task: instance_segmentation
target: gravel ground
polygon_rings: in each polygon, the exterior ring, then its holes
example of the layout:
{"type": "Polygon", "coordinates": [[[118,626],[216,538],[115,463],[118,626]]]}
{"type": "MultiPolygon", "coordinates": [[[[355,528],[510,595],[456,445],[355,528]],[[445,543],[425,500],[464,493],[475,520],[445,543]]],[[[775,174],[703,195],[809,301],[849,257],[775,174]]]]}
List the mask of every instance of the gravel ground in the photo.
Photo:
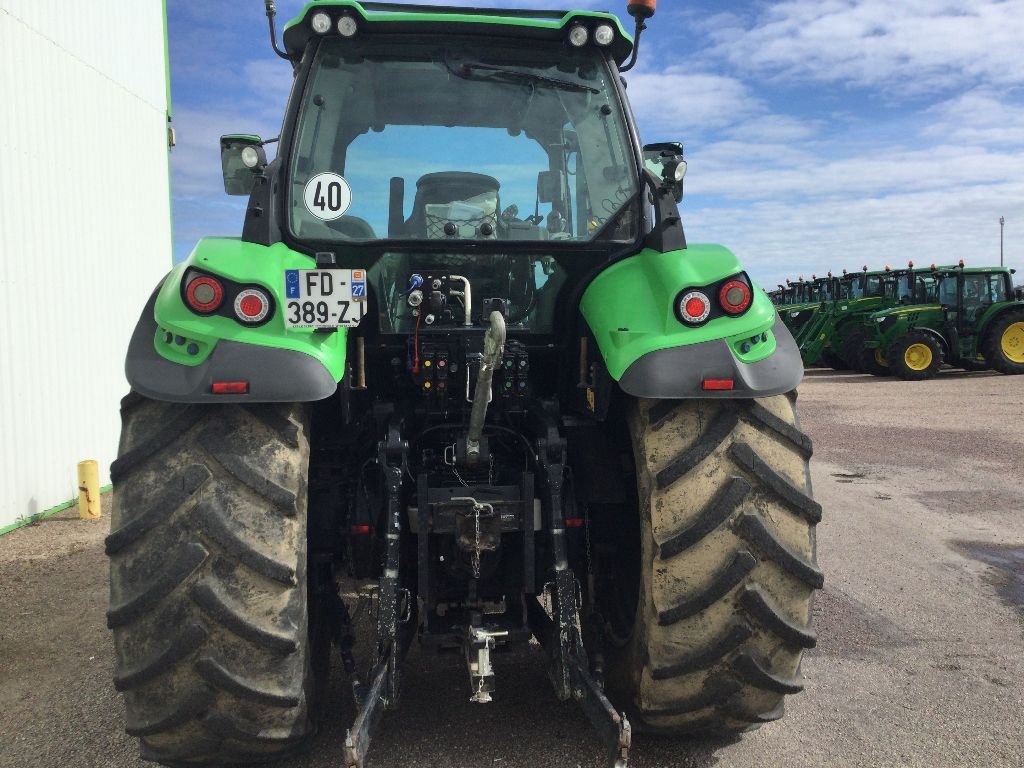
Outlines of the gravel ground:
{"type": "MultiPolygon", "coordinates": [[[[948,371],[933,382],[916,383],[812,370],[801,389],[800,415],[816,446],[812,477],[826,516],[819,529],[819,561],[827,580],[815,609],[819,646],[805,656],[806,692],[790,699],[786,718],[736,740],[684,741],[637,737],[631,764],[635,768],[707,766],[1021,766],[1024,741],[1024,529],[1019,478],[1024,446],[1024,379],[948,371]]],[[[80,522],[72,510],[0,538],[0,766],[141,768],[134,741],[122,733],[123,705],[111,687],[112,651],[104,619],[108,579],[102,541],[110,521],[80,522]]],[[[485,707],[468,703],[464,668],[457,658],[420,656],[415,647],[408,662],[403,706],[386,716],[372,753],[374,768],[409,766],[600,766],[599,752],[586,720],[575,707],[555,701],[537,652],[498,658],[498,700],[485,707]]],[[[331,722],[308,755],[279,763],[280,768],[340,768],[344,726],[353,716],[346,683],[336,675],[331,722]]]]}

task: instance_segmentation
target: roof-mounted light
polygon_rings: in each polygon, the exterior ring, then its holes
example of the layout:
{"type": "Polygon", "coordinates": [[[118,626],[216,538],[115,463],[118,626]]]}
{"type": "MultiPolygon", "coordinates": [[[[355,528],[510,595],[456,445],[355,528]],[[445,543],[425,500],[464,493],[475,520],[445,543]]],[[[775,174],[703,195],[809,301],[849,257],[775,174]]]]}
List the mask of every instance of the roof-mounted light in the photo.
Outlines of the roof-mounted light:
{"type": "Polygon", "coordinates": [[[596,44],[603,47],[607,47],[613,43],[615,38],[615,34],[614,29],[609,25],[604,24],[597,26],[594,32],[594,40],[596,44]]]}
{"type": "Polygon", "coordinates": [[[358,25],[356,21],[351,15],[345,14],[340,17],[337,24],[338,32],[344,37],[348,38],[354,36],[358,30],[358,25]]]}
{"type": "Polygon", "coordinates": [[[589,31],[585,26],[577,24],[570,29],[568,39],[571,45],[578,48],[585,46],[589,41],[589,31]]]}
{"type": "Polygon", "coordinates": [[[316,12],[311,18],[311,26],[314,32],[321,35],[328,33],[332,27],[331,18],[326,12],[316,12]]]}

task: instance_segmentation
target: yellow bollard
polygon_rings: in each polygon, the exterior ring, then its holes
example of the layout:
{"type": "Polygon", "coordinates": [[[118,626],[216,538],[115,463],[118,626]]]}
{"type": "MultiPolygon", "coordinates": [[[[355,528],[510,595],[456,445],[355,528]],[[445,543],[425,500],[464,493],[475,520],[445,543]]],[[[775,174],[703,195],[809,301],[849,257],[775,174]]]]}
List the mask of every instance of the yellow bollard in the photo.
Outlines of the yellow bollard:
{"type": "Polygon", "coordinates": [[[99,519],[101,515],[101,508],[98,471],[98,463],[94,460],[78,462],[78,478],[79,500],[78,504],[80,519],[85,520],[99,519]]]}

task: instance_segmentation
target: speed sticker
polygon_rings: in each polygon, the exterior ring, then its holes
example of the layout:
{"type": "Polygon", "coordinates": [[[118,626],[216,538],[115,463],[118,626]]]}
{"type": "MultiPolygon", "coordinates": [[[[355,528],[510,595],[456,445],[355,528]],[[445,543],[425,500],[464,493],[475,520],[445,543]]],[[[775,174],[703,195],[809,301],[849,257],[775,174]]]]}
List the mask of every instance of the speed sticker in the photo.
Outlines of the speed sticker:
{"type": "Polygon", "coordinates": [[[304,203],[307,210],[314,216],[323,221],[333,221],[344,215],[351,205],[352,201],[352,193],[350,185],[342,176],[329,172],[325,172],[312,177],[306,184],[304,190],[304,203]]]}

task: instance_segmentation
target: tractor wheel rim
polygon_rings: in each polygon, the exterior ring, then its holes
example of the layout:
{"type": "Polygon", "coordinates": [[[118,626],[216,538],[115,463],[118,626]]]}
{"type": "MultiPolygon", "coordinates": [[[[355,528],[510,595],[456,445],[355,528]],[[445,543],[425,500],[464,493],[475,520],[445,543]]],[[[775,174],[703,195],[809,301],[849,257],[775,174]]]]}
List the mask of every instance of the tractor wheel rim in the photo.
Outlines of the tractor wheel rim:
{"type": "Polygon", "coordinates": [[[906,349],[904,357],[906,364],[911,370],[918,371],[924,371],[931,365],[933,358],[932,351],[926,344],[920,343],[916,343],[911,345],[906,349]]]}
{"type": "Polygon", "coordinates": [[[874,357],[875,361],[879,366],[884,367],[889,367],[886,359],[880,348],[874,350],[874,357]]]}
{"type": "Polygon", "coordinates": [[[1007,327],[1002,336],[1001,341],[1001,346],[1004,356],[1013,363],[1024,364],[1024,322],[1016,322],[1007,327]]]}

